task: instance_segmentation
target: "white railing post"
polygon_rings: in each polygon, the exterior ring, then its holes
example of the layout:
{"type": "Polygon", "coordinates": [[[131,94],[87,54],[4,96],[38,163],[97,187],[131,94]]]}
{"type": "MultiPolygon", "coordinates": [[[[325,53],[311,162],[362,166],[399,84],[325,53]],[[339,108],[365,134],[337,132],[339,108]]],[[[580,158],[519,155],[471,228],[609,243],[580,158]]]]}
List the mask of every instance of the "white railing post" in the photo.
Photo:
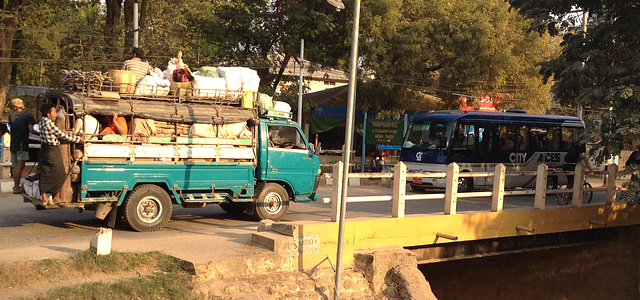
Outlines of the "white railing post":
{"type": "Polygon", "coordinates": [[[405,215],[405,206],[406,184],[406,175],[407,171],[406,166],[403,162],[398,162],[394,167],[394,174],[393,176],[394,180],[392,200],[392,217],[397,218],[403,218],[405,215]]]}
{"type": "Polygon", "coordinates": [[[444,213],[448,215],[456,214],[457,206],[458,178],[459,180],[459,166],[455,163],[450,163],[447,168],[446,180],[445,203],[444,213]]]}
{"type": "Polygon", "coordinates": [[[535,195],[534,204],[534,209],[545,209],[546,199],[547,188],[548,172],[548,166],[543,163],[538,165],[537,171],[535,195]]]}
{"type": "Polygon", "coordinates": [[[607,180],[606,203],[608,204],[614,204],[616,200],[617,183],[618,165],[616,164],[611,164],[607,166],[608,176],[607,180]]]}
{"type": "Polygon", "coordinates": [[[498,212],[503,210],[504,194],[504,190],[506,175],[506,167],[501,163],[496,165],[494,174],[493,185],[492,201],[491,210],[493,212],[498,212]]]}
{"type": "Polygon", "coordinates": [[[343,162],[339,161],[333,165],[332,182],[331,210],[331,222],[337,222],[340,217],[339,212],[341,205],[340,206],[341,199],[343,172],[342,174],[343,166],[343,162]]]}
{"type": "Polygon", "coordinates": [[[582,202],[583,195],[584,173],[584,166],[579,162],[576,166],[574,176],[574,182],[572,190],[573,195],[572,202],[572,207],[581,207],[583,203],[582,202]]]}

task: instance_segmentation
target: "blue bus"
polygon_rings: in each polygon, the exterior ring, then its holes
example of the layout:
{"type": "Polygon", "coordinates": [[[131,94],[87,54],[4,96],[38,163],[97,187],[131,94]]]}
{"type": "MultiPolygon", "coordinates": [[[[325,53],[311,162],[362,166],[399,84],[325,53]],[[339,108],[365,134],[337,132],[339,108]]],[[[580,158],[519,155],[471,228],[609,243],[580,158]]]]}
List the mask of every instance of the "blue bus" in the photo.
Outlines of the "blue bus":
{"type": "MultiPolygon", "coordinates": [[[[539,163],[547,163],[549,170],[562,171],[564,158],[573,145],[579,145],[579,136],[585,127],[583,120],[577,117],[565,116],[528,114],[523,111],[509,111],[504,113],[471,111],[439,111],[418,116],[411,123],[404,140],[400,158],[407,166],[407,172],[446,172],[447,165],[453,162],[458,164],[461,172],[494,172],[496,164],[503,163],[509,171],[536,171],[539,163]]],[[[493,186],[493,177],[460,177],[458,187],[459,191],[464,191],[493,186]]],[[[407,178],[413,191],[422,191],[432,188],[444,188],[446,179],[441,178],[407,178]]],[[[535,176],[507,176],[505,188],[528,187],[535,186],[535,176]]],[[[565,175],[561,178],[550,176],[547,182],[548,189],[567,182],[565,175]]]]}

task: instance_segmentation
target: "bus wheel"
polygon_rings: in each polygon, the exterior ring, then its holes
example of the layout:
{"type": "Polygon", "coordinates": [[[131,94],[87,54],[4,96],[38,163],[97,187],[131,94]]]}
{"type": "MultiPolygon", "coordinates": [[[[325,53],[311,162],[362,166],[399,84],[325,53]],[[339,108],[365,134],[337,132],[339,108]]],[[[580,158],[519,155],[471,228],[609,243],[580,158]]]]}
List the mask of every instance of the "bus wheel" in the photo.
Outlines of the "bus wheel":
{"type": "Polygon", "coordinates": [[[558,185],[558,181],[557,177],[555,177],[551,176],[553,177],[548,177],[547,180],[546,186],[546,190],[552,190],[557,189],[558,185]]]}
{"type": "Polygon", "coordinates": [[[150,184],[145,184],[137,187],[128,195],[124,205],[124,218],[128,225],[134,230],[141,232],[145,232],[156,231],[165,226],[168,222],[172,214],[172,205],[170,197],[163,189],[156,185],[150,184]]]}
{"type": "Polygon", "coordinates": [[[469,177],[460,177],[458,180],[458,192],[468,192],[472,190],[473,188],[473,179],[469,177]]]}
{"type": "Polygon", "coordinates": [[[263,188],[259,195],[255,200],[254,211],[254,215],[258,220],[269,219],[274,221],[278,221],[287,213],[289,205],[289,196],[285,188],[278,184],[274,183],[267,183],[263,188]]]}
{"type": "Polygon", "coordinates": [[[420,186],[415,184],[410,184],[410,188],[415,192],[425,192],[426,190],[426,188],[420,186]]]}
{"type": "Polygon", "coordinates": [[[247,206],[246,203],[224,202],[223,202],[219,204],[222,209],[226,212],[230,214],[239,214],[243,213],[246,209],[247,206]]]}

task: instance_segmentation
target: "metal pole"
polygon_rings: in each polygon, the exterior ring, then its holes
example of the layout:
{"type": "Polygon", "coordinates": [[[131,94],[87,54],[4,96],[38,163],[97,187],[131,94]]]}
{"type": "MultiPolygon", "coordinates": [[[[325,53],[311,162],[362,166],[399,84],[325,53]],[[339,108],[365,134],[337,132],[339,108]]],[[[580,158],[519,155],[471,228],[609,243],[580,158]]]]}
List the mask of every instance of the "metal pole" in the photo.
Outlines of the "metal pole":
{"type": "MultiPolygon", "coordinates": [[[[586,35],[588,27],[587,25],[588,19],[588,12],[585,8],[585,10],[583,10],[583,32],[586,39],[586,35]]],[[[581,118],[582,120],[584,114],[582,105],[579,105],[577,111],[577,117],[581,118]]],[[[583,61],[582,63],[583,67],[585,64],[583,61]]]]}
{"type": "Polygon", "coordinates": [[[404,116],[403,129],[403,137],[406,136],[407,129],[408,125],[408,116],[405,112],[404,116]]]}
{"type": "Polygon", "coordinates": [[[343,155],[344,166],[343,167],[342,193],[340,198],[340,210],[337,255],[334,293],[334,299],[339,299],[343,245],[347,195],[348,189],[350,158],[350,153],[353,130],[356,83],[357,67],[358,45],[359,20],[360,16],[360,6],[361,0],[354,0],[354,11],[351,56],[349,82],[349,86],[346,123],[345,136],[345,145],[343,155]]]}
{"type": "Polygon", "coordinates": [[[138,3],[136,2],[134,2],[133,11],[133,27],[134,25],[133,32],[133,47],[138,47],[138,40],[139,40],[138,36],[139,32],[138,21],[138,3]]]}
{"type": "Polygon", "coordinates": [[[366,138],[367,112],[364,112],[363,128],[362,141],[361,161],[361,173],[364,173],[365,167],[365,160],[366,154],[365,150],[366,146],[366,138]]]}
{"type": "Polygon", "coordinates": [[[301,39],[300,52],[300,63],[299,84],[298,106],[298,108],[297,121],[300,127],[301,125],[302,127],[302,119],[303,105],[302,101],[303,97],[302,98],[303,92],[303,75],[304,53],[304,39],[301,39]]]}

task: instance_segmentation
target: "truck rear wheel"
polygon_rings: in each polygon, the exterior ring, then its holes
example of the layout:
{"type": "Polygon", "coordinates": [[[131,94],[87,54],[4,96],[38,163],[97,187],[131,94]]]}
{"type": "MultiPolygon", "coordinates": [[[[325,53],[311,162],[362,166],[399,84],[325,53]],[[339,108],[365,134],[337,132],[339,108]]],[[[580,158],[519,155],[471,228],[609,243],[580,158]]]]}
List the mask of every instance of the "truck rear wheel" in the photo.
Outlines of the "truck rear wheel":
{"type": "Polygon", "coordinates": [[[260,220],[267,219],[278,221],[287,213],[289,205],[289,196],[285,188],[278,184],[274,183],[267,183],[264,187],[255,201],[254,210],[254,216],[260,220]]]}
{"type": "Polygon", "coordinates": [[[124,205],[124,218],[128,225],[134,230],[141,232],[157,231],[167,224],[172,214],[172,205],[170,197],[163,189],[156,185],[150,184],[145,184],[137,187],[128,195],[124,205]]]}

